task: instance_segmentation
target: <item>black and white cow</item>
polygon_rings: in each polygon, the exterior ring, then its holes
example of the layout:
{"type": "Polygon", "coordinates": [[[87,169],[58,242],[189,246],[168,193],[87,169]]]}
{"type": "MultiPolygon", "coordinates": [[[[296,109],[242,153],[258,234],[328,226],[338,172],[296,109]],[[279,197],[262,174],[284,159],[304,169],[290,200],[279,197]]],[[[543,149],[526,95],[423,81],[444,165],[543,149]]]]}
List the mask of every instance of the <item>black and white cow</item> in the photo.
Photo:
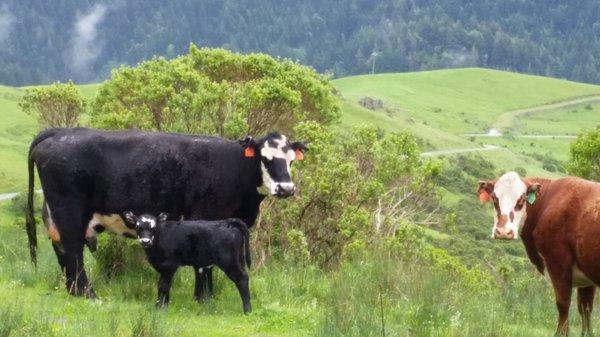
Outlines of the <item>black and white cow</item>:
{"type": "MultiPolygon", "coordinates": [[[[292,196],[296,188],[291,178],[290,166],[294,160],[301,159],[307,147],[301,142],[290,142],[284,135],[272,133],[258,140],[248,137],[238,142],[215,137],[136,131],[105,131],[83,128],[63,129],[57,128],[43,131],[32,141],[29,152],[29,185],[26,224],[32,261],[36,263],[37,238],[33,210],[34,166],[37,167],[46,202],[44,206],[46,224],[61,267],[65,271],[67,291],[75,295],[95,296],[86,276],[83,261],[83,245],[102,229],[131,237],[135,236],[135,231],[126,227],[121,214],[128,209],[138,214],[168,212],[172,219],[196,219],[215,220],[235,217],[239,218],[251,227],[257,218],[260,203],[266,197],[257,190],[262,187],[271,195],[282,198],[292,196]]],[[[210,270],[205,277],[211,277],[210,270]]]]}
{"type": "Polygon", "coordinates": [[[138,238],[144,249],[148,260],[153,267],[159,274],[157,306],[162,307],[169,303],[172,280],[179,266],[192,266],[195,272],[196,280],[194,292],[194,298],[199,302],[203,296],[203,288],[201,282],[202,269],[215,265],[221,269],[236,285],[243,303],[243,310],[247,315],[251,310],[249,284],[249,278],[245,267],[250,265],[249,232],[245,223],[239,219],[234,218],[210,221],[199,220],[191,221],[167,221],[168,214],[162,213],[157,218],[151,215],[143,214],[138,217],[131,212],[124,212],[124,216],[130,227],[136,230],[138,238]]]}

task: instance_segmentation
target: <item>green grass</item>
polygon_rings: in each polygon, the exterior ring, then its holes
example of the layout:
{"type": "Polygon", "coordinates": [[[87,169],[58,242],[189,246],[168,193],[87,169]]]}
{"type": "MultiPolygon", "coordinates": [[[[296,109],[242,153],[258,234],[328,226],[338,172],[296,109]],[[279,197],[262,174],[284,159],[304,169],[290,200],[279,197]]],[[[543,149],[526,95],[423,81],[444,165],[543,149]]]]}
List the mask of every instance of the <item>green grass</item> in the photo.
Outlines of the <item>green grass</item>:
{"type": "Polygon", "coordinates": [[[555,177],[562,174],[544,169],[544,163],[531,157],[530,153],[549,154],[554,158],[563,161],[568,159],[568,149],[572,139],[525,139],[508,136],[499,138],[462,136],[467,133],[484,133],[500,119],[504,118],[510,135],[528,134],[575,135],[584,130],[598,125],[600,109],[598,102],[594,102],[560,109],[534,111],[512,116],[510,111],[539,106],[600,94],[600,86],[585,84],[550,78],[476,68],[406,73],[355,76],[335,80],[334,84],[343,97],[343,121],[341,129],[349,125],[371,123],[385,130],[392,131],[406,130],[424,140],[424,149],[454,149],[480,147],[486,144],[504,146],[507,150],[484,152],[479,153],[496,165],[500,171],[512,170],[516,167],[523,167],[532,175],[555,177]],[[388,110],[370,110],[357,103],[363,97],[381,99],[388,110]]]}
{"type": "MultiPolygon", "coordinates": [[[[105,277],[91,253],[86,253],[86,266],[100,300],[93,301],[67,296],[54,254],[39,225],[40,257],[39,270],[35,272],[28,260],[26,237],[16,214],[6,201],[0,205],[0,336],[198,336],[382,336],[382,316],[387,336],[548,336],[553,333],[556,313],[551,289],[541,277],[530,270],[520,242],[502,243],[473,239],[457,240],[455,235],[426,229],[424,236],[435,245],[470,246],[466,251],[480,259],[479,253],[501,252],[493,256],[510,261],[504,281],[496,280],[490,287],[476,288],[470,276],[456,271],[464,268],[448,268],[423,258],[398,258],[369,254],[348,259],[338,268],[326,270],[271,260],[251,271],[252,315],[241,315],[241,302],[233,284],[217,271],[216,298],[200,305],[192,300],[193,276],[189,269],[180,269],[172,293],[172,305],[165,311],[154,310],[157,274],[144,262],[129,263],[122,274],[112,279],[105,277]],[[503,254],[502,248],[515,254],[503,254]],[[489,246],[502,247],[492,251],[489,246]]],[[[553,79],[482,69],[458,69],[430,72],[360,76],[336,80],[335,84],[343,96],[343,128],[368,122],[388,131],[409,130],[424,141],[424,149],[472,148],[488,144],[501,145],[507,149],[480,153],[500,170],[524,167],[529,175],[557,176],[561,173],[547,171],[531,153],[549,154],[559,160],[566,160],[570,140],[501,138],[467,138],[461,133],[485,131],[503,112],[600,93],[600,87],[553,79]],[[365,96],[383,99],[390,111],[373,111],[359,106],[356,101],[365,96]]],[[[17,105],[22,89],[0,87],[0,147],[0,193],[22,190],[25,186],[27,146],[38,128],[35,120],[21,112],[17,105]]],[[[509,123],[511,134],[575,133],[597,125],[600,106],[592,104],[591,108],[573,107],[520,115],[509,123]]],[[[445,204],[459,208],[465,196],[443,191],[445,204]]],[[[571,306],[571,333],[579,333],[579,320],[576,308],[571,306]]],[[[98,84],[80,86],[87,97],[93,97],[98,84]]],[[[600,321],[597,309],[592,322],[600,321]]],[[[487,227],[479,231],[487,235],[487,227]]],[[[457,236],[472,234],[459,232],[457,236]]]]}
{"type": "Polygon", "coordinates": [[[600,126],[600,104],[584,104],[566,109],[560,109],[548,111],[541,113],[533,113],[524,115],[517,121],[513,127],[517,131],[524,134],[566,134],[577,135],[581,130],[592,129],[600,126]]]}
{"type": "Polygon", "coordinates": [[[5,192],[12,192],[24,188],[26,183],[27,171],[26,155],[29,143],[36,132],[37,128],[37,124],[34,118],[23,113],[18,106],[18,102],[23,93],[21,89],[0,86],[0,150],[0,189],[0,193],[5,192]]]}
{"type": "MultiPolygon", "coordinates": [[[[0,295],[0,335],[5,336],[157,336],[357,336],[382,336],[382,323],[387,336],[549,336],[553,333],[555,314],[551,289],[542,277],[528,270],[508,273],[506,283],[496,282],[488,287],[489,277],[478,279],[473,272],[453,264],[453,260],[439,257],[433,263],[427,258],[409,255],[402,257],[395,256],[410,253],[388,249],[349,257],[340,267],[330,270],[273,261],[251,270],[251,288],[253,311],[248,317],[241,314],[241,303],[235,287],[217,271],[215,298],[199,304],[192,300],[193,276],[189,269],[180,269],[173,287],[170,307],[165,310],[155,310],[154,305],[157,275],[147,264],[129,265],[121,275],[109,280],[100,273],[92,255],[86,253],[87,269],[100,299],[90,300],[68,296],[49,242],[40,232],[40,260],[37,272],[30,265],[22,225],[14,223],[15,215],[5,205],[0,205],[0,295]],[[10,329],[10,335],[1,333],[10,329]]],[[[574,304],[571,311],[572,332],[579,333],[579,319],[574,304]]],[[[592,321],[600,321],[597,310],[592,321]]]]}
{"type": "Polygon", "coordinates": [[[562,101],[571,98],[600,94],[600,87],[544,77],[519,74],[494,70],[475,68],[407,73],[367,75],[342,78],[334,81],[335,85],[346,99],[353,103],[366,96],[381,99],[399,111],[400,115],[427,122],[432,126],[443,131],[464,133],[486,131],[492,124],[500,113],[511,110],[562,101]]]}

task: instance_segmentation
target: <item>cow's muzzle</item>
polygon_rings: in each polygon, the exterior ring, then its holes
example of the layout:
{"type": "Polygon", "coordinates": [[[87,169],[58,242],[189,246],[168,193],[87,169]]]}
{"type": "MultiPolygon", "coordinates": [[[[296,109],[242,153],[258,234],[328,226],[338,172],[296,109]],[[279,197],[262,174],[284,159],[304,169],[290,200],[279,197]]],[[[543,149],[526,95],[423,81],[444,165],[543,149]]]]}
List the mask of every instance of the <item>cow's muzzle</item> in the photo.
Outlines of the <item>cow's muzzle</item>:
{"type": "Polygon", "coordinates": [[[509,240],[511,240],[515,238],[515,234],[513,230],[508,228],[503,227],[501,228],[496,228],[494,231],[493,235],[494,239],[509,240]]]}
{"type": "Polygon", "coordinates": [[[147,238],[140,238],[139,241],[141,244],[143,248],[148,248],[152,247],[153,243],[151,239],[147,238]]]}
{"type": "Polygon", "coordinates": [[[275,189],[275,196],[276,196],[280,198],[286,198],[291,196],[294,195],[296,188],[294,184],[290,183],[278,183],[275,189]]]}

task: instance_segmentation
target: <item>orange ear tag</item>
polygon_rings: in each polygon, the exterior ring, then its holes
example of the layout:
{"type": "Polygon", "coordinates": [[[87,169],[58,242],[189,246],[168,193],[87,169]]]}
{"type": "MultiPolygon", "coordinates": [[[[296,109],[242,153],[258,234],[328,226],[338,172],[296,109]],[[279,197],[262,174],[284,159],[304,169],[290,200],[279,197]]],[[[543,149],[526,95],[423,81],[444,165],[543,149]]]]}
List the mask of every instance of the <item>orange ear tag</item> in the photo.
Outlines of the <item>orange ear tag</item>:
{"type": "Polygon", "coordinates": [[[303,160],[304,155],[302,154],[304,153],[300,150],[295,150],[295,152],[296,160],[300,160],[299,161],[303,160]]]}
{"type": "Polygon", "coordinates": [[[479,195],[479,199],[481,203],[485,203],[489,201],[490,199],[490,195],[489,193],[484,191],[485,192],[480,193],[479,195]]]}
{"type": "Polygon", "coordinates": [[[245,157],[249,157],[248,158],[256,156],[255,155],[255,153],[254,148],[253,148],[249,146],[245,148],[244,153],[245,157]]]}

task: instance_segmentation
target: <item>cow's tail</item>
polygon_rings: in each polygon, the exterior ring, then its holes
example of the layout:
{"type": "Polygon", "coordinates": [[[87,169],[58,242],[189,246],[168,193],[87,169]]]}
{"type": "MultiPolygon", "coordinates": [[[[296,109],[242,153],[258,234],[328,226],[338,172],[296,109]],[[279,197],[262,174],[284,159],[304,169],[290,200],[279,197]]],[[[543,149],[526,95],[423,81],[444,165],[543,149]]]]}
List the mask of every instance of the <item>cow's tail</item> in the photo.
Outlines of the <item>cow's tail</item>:
{"type": "Polygon", "coordinates": [[[49,129],[42,132],[35,137],[30,146],[28,154],[28,182],[26,218],[26,230],[28,238],[30,255],[32,263],[37,267],[37,245],[36,226],[33,207],[34,197],[34,181],[35,183],[34,174],[35,162],[33,154],[33,151],[38,144],[44,140],[56,134],[59,129],[49,129]]]}
{"type": "Polygon", "coordinates": [[[247,267],[251,267],[251,257],[249,241],[250,234],[246,224],[245,222],[239,219],[235,218],[233,218],[229,223],[240,231],[244,239],[244,252],[245,260],[247,267]]]}

